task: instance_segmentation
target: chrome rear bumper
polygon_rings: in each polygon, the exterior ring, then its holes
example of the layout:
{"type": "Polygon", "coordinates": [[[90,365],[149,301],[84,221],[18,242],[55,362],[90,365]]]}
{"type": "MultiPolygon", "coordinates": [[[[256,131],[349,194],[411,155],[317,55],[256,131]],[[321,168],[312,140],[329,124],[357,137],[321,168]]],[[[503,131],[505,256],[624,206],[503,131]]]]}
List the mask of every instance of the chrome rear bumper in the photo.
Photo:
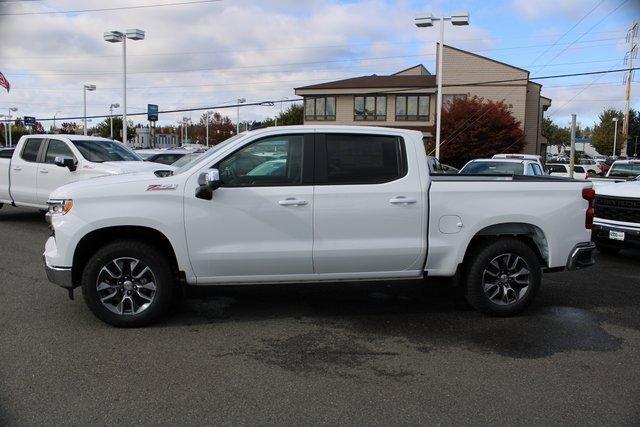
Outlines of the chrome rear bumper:
{"type": "Polygon", "coordinates": [[[576,245],[571,252],[568,258],[566,266],[566,270],[576,270],[584,268],[591,266],[595,264],[594,253],[596,247],[594,242],[584,242],[576,245]]]}

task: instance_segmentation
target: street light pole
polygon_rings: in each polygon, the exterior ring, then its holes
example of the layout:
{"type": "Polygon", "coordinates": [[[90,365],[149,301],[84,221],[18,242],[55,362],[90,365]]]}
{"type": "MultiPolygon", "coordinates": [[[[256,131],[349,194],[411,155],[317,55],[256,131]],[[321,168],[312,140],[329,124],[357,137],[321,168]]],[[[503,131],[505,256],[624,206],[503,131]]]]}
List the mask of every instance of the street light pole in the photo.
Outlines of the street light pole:
{"type": "Polygon", "coordinates": [[[245,98],[240,98],[238,99],[237,100],[237,125],[236,134],[239,134],[240,132],[240,104],[247,102],[245,98]]]}
{"type": "Polygon", "coordinates": [[[617,118],[613,118],[614,126],[614,137],[613,152],[612,156],[615,157],[616,155],[617,136],[617,128],[618,118],[616,117],[617,118]]]}
{"type": "Polygon", "coordinates": [[[9,113],[8,118],[8,131],[9,147],[12,147],[12,143],[11,124],[11,120],[12,118],[11,113],[14,112],[18,111],[18,108],[16,107],[12,107],[8,108],[9,113]]]}
{"type": "Polygon", "coordinates": [[[84,128],[83,132],[86,137],[87,133],[87,115],[86,96],[86,92],[89,91],[94,91],[96,90],[96,86],[92,84],[85,84],[83,90],[84,110],[84,128]]]}
{"type": "Polygon", "coordinates": [[[206,145],[208,148],[209,144],[209,111],[206,111],[206,145]]]}
{"type": "Polygon", "coordinates": [[[104,33],[104,40],[113,43],[123,42],[123,48],[122,60],[123,70],[123,120],[122,133],[123,131],[122,140],[123,144],[128,145],[127,130],[127,106],[126,83],[126,39],[137,40],[145,40],[145,31],[138,29],[128,29],[125,33],[118,31],[110,31],[104,33]]]}
{"type": "Polygon", "coordinates": [[[113,110],[114,108],[118,108],[120,105],[117,103],[112,103],[109,108],[110,110],[110,139],[114,140],[113,139],[113,110]]]}
{"type": "Polygon", "coordinates": [[[444,37],[444,22],[449,21],[456,26],[469,25],[469,12],[457,12],[449,16],[435,17],[429,13],[424,17],[415,18],[415,25],[418,27],[432,27],[434,21],[440,21],[440,36],[437,61],[437,83],[436,130],[435,153],[435,157],[439,159],[440,155],[441,127],[442,99],[442,82],[443,78],[442,74],[444,37]]]}

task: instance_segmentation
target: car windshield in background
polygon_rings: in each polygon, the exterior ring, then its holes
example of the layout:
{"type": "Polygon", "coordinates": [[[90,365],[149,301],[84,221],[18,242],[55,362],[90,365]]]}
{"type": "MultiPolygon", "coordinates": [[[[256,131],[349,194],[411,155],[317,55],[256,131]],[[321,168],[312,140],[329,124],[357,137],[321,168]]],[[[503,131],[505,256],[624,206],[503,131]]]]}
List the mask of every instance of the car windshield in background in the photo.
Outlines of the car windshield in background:
{"type": "Polygon", "coordinates": [[[511,174],[522,175],[524,172],[524,168],[522,163],[510,162],[472,162],[464,167],[460,172],[462,174],[511,174]]]}
{"type": "Polygon", "coordinates": [[[101,140],[73,140],[72,142],[86,160],[93,162],[126,161],[142,161],[143,159],[137,154],[125,147],[121,144],[113,141],[101,140]]]}
{"type": "Polygon", "coordinates": [[[609,173],[609,177],[635,177],[640,176],[640,161],[636,162],[630,163],[618,163],[613,165],[609,173]]]}
{"type": "Polygon", "coordinates": [[[173,166],[177,168],[180,168],[185,165],[196,159],[198,159],[203,154],[187,154],[174,162],[172,165],[173,166]]]}
{"type": "Polygon", "coordinates": [[[546,167],[550,174],[551,173],[567,173],[567,169],[562,165],[547,164],[547,166],[546,167]]]}
{"type": "Polygon", "coordinates": [[[204,153],[199,157],[193,159],[176,170],[174,172],[174,176],[188,170],[197,163],[205,158],[209,157],[229,143],[237,139],[246,135],[247,134],[237,134],[231,137],[224,141],[214,146],[204,153]]]}

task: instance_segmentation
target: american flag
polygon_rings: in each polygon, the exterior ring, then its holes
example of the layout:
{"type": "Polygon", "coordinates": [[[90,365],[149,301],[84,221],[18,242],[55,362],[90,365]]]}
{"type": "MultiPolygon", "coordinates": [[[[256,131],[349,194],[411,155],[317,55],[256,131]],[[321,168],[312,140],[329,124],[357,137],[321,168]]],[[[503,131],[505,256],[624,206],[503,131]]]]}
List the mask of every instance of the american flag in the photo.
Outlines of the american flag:
{"type": "Polygon", "coordinates": [[[10,90],[10,84],[4,75],[0,72],[0,86],[4,87],[7,91],[8,93],[10,90]]]}

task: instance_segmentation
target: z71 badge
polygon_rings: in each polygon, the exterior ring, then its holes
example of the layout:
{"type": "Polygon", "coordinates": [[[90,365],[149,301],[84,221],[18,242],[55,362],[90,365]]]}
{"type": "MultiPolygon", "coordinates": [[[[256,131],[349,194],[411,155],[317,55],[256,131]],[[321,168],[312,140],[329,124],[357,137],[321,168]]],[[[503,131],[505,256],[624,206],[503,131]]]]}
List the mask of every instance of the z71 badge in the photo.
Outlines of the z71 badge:
{"type": "Polygon", "coordinates": [[[147,187],[146,191],[172,191],[178,188],[178,184],[152,184],[147,187]]]}

